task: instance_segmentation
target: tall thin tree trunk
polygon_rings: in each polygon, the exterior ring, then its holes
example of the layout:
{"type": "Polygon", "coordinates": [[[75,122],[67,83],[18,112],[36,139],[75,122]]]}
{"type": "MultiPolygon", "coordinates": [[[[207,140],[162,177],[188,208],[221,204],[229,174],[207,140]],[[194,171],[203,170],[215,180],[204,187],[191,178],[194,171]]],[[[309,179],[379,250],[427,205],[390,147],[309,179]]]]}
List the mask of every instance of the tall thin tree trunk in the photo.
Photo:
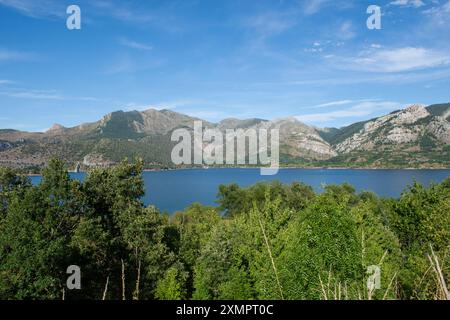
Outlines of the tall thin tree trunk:
{"type": "Polygon", "coordinates": [[[125,291],[125,268],[123,259],[121,259],[122,269],[122,300],[126,300],[125,291]]]}
{"type": "Polygon", "coordinates": [[[106,300],[106,296],[108,288],[109,278],[109,274],[106,280],[105,287],[103,294],[102,299],[102,300],[106,300]]]}
{"type": "Polygon", "coordinates": [[[140,282],[141,266],[141,262],[140,258],[138,262],[137,275],[136,286],[134,295],[133,299],[135,300],[139,300],[139,288],[140,282]]]}

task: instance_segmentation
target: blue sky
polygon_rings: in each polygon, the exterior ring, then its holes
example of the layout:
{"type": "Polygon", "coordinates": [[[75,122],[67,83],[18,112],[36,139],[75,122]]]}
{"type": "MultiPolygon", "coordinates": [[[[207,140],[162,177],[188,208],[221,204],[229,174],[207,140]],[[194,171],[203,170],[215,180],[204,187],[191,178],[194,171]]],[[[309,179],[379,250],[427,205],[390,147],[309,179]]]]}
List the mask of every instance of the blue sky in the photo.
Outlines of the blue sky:
{"type": "Polygon", "coordinates": [[[450,0],[353,0],[284,0],[178,0],[174,1],[40,0],[0,0],[0,127],[32,131],[46,130],[55,122],[67,126],[98,120],[104,115],[115,110],[143,110],[149,108],[165,108],[213,121],[229,117],[245,118],[256,117],[268,119],[295,116],[306,123],[321,126],[341,126],[387,113],[413,103],[430,104],[450,101],[450,0]],[[66,7],[75,3],[81,7],[82,30],[66,29],[66,7]],[[366,27],[367,7],[372,4],[382,7],[382,30],[370,30],[366,27]]]}

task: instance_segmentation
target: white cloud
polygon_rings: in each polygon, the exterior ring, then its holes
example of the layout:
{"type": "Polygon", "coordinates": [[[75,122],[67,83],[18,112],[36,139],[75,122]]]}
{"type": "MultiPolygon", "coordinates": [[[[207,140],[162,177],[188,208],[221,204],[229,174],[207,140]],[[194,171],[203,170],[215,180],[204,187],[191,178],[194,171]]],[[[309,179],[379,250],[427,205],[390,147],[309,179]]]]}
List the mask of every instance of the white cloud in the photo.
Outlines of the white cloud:
{"type": "Polygon", "coordinates": [[[435,25],[440,26],[448,26],[450,21],[450,0],[448,1],[442,5],[434,6],[429,9],[423,11],[424,14],[429,17],[431,22],[435,25]]]}
{"type": "Polygon", "coordinates": [[[305,14],[310,15],[312,15],[318,12],[326,5],[331,1],[329,0],[311,0],[307,1],[307,4],[305,4],[304,9],[305,14]]]}
{"type": "MultiPolygon", "coordinates": [[[[17,88],[6,88],[0,92],[0,96],[4,96],[12,98],[22,99],[39,100],[54,100],[65,101],[69,100],[84,101],[105,101],[105,100],[93,97],[85,96],[67,96],[60,93],[54,90],[37,90],[17,88]]],[[[10,83],[15,83],[13,82],[7,82],[10,83]]],[[[0,82],[1,85],[1,79],[0,82]]]]}
{"type": "Polygon", "coordinates": [[[327,112],[314,113],[296,116],[297,120],[307,123],[319,125],[323,125],[325,123],[329,123],[337,120],[348,119],[348,123],[354,122],[354,118],[359,118],[363,117],[374,116],[378,113],[384,113],[387,111],[392,111],[400,109],[402,106],[402,104],[396,102],[386,101],[378,101],[374,100],[370,101],[361,102],[361,103],[354,104],[344,109],[327,112]]]}
{"type": "Polygon", "coordinates": [[[165,63],[165,59],[161,58],[138,57],[129,53],[130,52],[124,52],[126,53],[121,53],[112,59],[104,68],[104,74],[111,75],[125,73],[131,73],[142,72],[146,70],[159,68],[165,63]]]}
{"type": "Polygon", "coordinates": [[[0,95],[6,96],[14,98],[33,99],[54,100],[64,100],[63,96],[53,91],[30,90],[11,90],[9,91],[0,91],[0,95]]]}
{"type": "Polygon", "coordinates": [[[61,18],[66,17],[66,8],[61,1],[51,0],[0,0],[0,5],[6,6],[11,8],[29,17],[38,18],[49,18],[54,17],[61,18]]]}
{"type": "Polygon", "coordinates": [[[362,71],[379,72],[399,72],[431,68],[450,64],[450,54],[431,49],[410,47],[405,47],[403,48],[378,50],[376,51],[371,50],[362,52],[356,57],[349,59],[346,67],[357,69],[362,71]]]}
{"type": "Polygon", "coordinates": [[[373,102],[377,100],[369,99],[361,99],[359,100],[341,100],[333,101],[316,105],[312,106],[309,106],[302,109],[316,109],[332,107],[340,106],[358,103],[367,102],[373,102]]]}
{"type": "Polygon", "coordinates": [[[338,37],[345,40],[351,39],[355,37],[356,35],[355,31],[354,31],[352,22],[350,21],[344,21],[346,22],[342,23],[337,34],[338,37]]]}
{"type": "Polygon", "coordinates": [[[128,6],[122,3],[128,3],[124,1],[120,1],[97,0],[92,0],[88,3],[98,10],[98,14],[102,14],[107,15],[115,19],[126,22],[139,23],[144,23],[153,22],[156,18],[154,15],[147,12],[132,9],[128,6]]]}
{"type": "Polygon", "coordinates": [[[420,7],[425,5],[425,3],[421,0],[396,0],[391,2],[390,1],[390,5],[402,6],[419,8],[420,7]]]}
{"type": "MultiPolygon", "coordinates": [[[[129,1],[93,0],[85,0],[80,4],[82,11],[83,23],[90,23],[95,22],[94,16],[106,16],[125,23],[136,25],[152,25],[171,32],[178,32],[183,29],[178,24],[172,21],[170,16],[166,16],[160,12],[157,14],[151,10],[135,9],[129,1]],[[87,12],[87,15],[83,15],[83,12],[87,12]]],[[[66,12],[67,6],[72,3],[67,1],[55,0],[0,0],[0,5],[11,8],[28,17],[43,19],[66,19],[68,15],[66,12]]]]}
{"type": "Polygon", "coordinates": [[[34,57],[33,56],[33,55],[29,53],[0,48],[0,62],[5,61],[19,61],[28,60],[34,57]]]}
{"type": "Polygon", "coordinates": [[[261,35],[266,37],[275,35],[280,34],[289,29],[295,26],[298,22],[297,16],[296,18],[294,13],[289,13],[273,11],[269,11],[251,17],[245,21],[244,25],[256,31],[261,35]]]}
{"type": "Polygon", "coordinates": [[[0,79],[0,86],[8,85],[10,84],[14,84],[15,82],[10,80],[4,79],[0,79]]]}
{"type": "Polygon", "coordinates": [[[125,38],[120,38],[119,40],[119,44],[127,47],[140,50],[149,51],[153,49],[152,46],[149,45],[144,43],[135,41],[125,38]]]}
{"type": "Polygon", "coordinates": [[[305,47],[304,52],[311,53],[319,53],[323,52],[323,48],[319,47],[314,47],[312,48],[306,48],[305,47]]]}
{"type": "Polygon", "coordinates": [[[364,116],[368,115],[372,113],[365,110],[339,110],[337,111],[329,112],[325,113],[321,113],[309,114],[295,117],[300,121],[306,123],[314,123],[314,124],[332,121],[337,119],[353,117],[364,116]]]}

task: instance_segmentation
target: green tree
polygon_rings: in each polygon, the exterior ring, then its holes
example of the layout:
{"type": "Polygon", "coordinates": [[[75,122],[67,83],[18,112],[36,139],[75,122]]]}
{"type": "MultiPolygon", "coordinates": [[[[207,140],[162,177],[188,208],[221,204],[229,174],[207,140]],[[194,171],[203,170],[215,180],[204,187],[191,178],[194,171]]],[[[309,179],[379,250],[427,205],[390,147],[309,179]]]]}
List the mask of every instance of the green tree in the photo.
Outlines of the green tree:
{"type": "Polygon", "coordinates": [[[187,273],[183,270],[181,265],[174,265],[167,270],[163,278],[159,280],[157,285],[155,297],[160,300],[181,300],[186,298],[187,293],[186,289],[187,273]]]}
{"type": "Polygon", "coordinates": [[[402,294],[403,298],[416,298],[420,299],[435,298],[440,285],[436,280],[436,274],[432,269],[428,257],[432,250],[442,259],[441,264],[443,268],[444,277],[448,279],[450,275],[449,262],[450,251],[449,247],[450,231],[450,197],[449,178],[440,185],[433,185],[428,189],[419,184],[415,183],[403,193],[398,201],[390,201],[390,225],[399,238],[403,253],[405,256],[403,268],[400,274],[402,294]]]}
{"type": "Polygon", "coordinates": [[[11,197],[6,216],[0,226],[0,297],[7,299],[23,299],[27,298],[36,299],[55,299],[62,296],[62,289],[65,282],[67,267],[73,263],[73,253],[69,246],[71,235],[79,220],[84,208],[83,199],[79,197],[80,193],[80,184],[70,180],[62,162],[53,159],[43,174],[42,182],[39,186],[29,187],[23,191],[13,192],[11,197]]]}
{"type": "Polygon", "coordinates": [[[94,297],[99,298],[108,282],[106,297],[110,299],[133,298],[153,298],[157,280],[164,275],[165,270],[173,263],[173,256],[163,242],[164,232],[163,220],[155,208],[144,208],[141,198],[144,194],[144,185],[142,177],[143,162],[139,160],[133,163],[123,162],[118,166],[108,169],[95,169],[89,173],[83,185],[83,191],[88,196],[90,211],[83,218],[75,232],[72,242],[72,246],[77,249],[89,277],[87,282],[92,286],[86,289],[94,297]]]}
{"type": "Polygon", "coordinates": [[[4,168],[0,167],[0,222],[6,215],[11,197],[13,193],[19,193],[20,196],[23,196],[23,194],[31,185],[30,179],[27,177],[22,175],[18,175],[17,171],[9,168],[4,168]]]}

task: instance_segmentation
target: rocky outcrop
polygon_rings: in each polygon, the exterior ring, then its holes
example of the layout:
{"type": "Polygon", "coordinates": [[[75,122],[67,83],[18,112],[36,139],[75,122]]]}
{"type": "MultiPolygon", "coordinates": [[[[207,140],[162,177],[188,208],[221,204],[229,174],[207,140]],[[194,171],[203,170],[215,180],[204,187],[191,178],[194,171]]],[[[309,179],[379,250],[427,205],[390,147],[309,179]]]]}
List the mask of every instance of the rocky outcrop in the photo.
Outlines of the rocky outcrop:
{"type": "Polygon", "coordinates": [[[333,148],[320,135],[317,130],[301,122],[295,117],[287,118],[273,121],[271,126],[280,130],[280,144],[288,146],[292,156],[318,160],[321,159],[328,159],[337,155],[333,148]]]}
{"type": "Polygon", "coordinates": [[[329,159],[337,154],[330,145],[320,135],[316,129],[301,122],[296,117],[289,117],[270,121],[259,119],[237,120],[239,119],[225,119],[219,123],[218,128],[224,132],[230,129],[256,129],[254,130],[264,129],[269,132],[273,129],[279,130],[280,144],[281,149],[287,154],[292,157],[297,157],[316,160],[325,159],[329,159]]]}
{"type": "Polygon", "coordinates": [[[108,167],[114,164],[114,162],[104,158],[104,156],[100,154],[89,154],[84,157],[83,162],[82,164],[87,167],[108,167]]]}
{"type": "Polygon", "coordinates": [[[427,126],[427,130],[445,144],[450,145],[450,122],[441,117],[435,117],[427,126]]]}
{"type": "Polygon", "coordinates": [[[343,141],[336,145],[335,149],[340,153],[347,153],[356,150],[362,150],[369,151],[375,148],[386,147],[396,148],[404,145],[419,144],[421,137],[426,136],[431,136],[436,138],[438,143],[449,144],[450,138],[450,123],[442,117],[432,115],[424,106],[418,105],[412,105],[404,109],[365,123],[361,130],[343,141]]]}
{"type": "Polygon", "coordinates": [[[420,132],[420,131],[416,130],[412,130],[407,128],[403,128],[397,127],[389,131],[386,135],[385,141],[388,142],[395,143],[399,144],[412,142],[417,140],[419,136],[420,132]]]}
{"type": "Polygon", "coordinates": [[[402,110],[381,118],[381,119],[385,118],[390,121],[394,124],[401,125],[408,124],[412,124],[423,118],[427,117],[431,114],[427,110],[425,106],[415,104],[408,107],[402,110]]]}
{"type": "Polygon", "coordinates": [[[63,126],[59,124],[54,124],[51,128],[46,131],[46,133],[62,133],[66,128],[63,126]]]}

